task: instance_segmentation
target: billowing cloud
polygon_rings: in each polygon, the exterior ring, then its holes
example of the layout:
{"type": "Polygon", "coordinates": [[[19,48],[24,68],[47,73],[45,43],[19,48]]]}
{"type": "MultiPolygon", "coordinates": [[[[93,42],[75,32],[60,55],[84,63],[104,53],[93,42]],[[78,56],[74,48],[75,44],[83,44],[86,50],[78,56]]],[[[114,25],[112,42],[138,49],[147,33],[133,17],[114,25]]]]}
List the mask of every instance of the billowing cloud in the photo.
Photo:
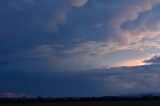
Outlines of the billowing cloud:
{"type": "MultiPolygon", "coordinates": [[[[160,17],[159,13],[160,7],[160,0],[1,0],[0,3],[0,50],[0,80],[0,86],[3,87],[0,92],[15,92],[20,91],[24,92],[28,90],[27,94],[34,93],[34,95],[38,95],[45,91],[55,90],[50,94],[57,96],[68,95],[81,95],[83,91],[87,95],[113,94],[151,91],[159,91],[159,84],[158,80],[160,76],[159,69],[159,57],[150,58],[156,55],[160,55],[160,17]],[[78,89],[84,87],[80,93],[78,89]],[[34,85],[33,89],[31,85],[34,85]],[[42,88],[38,91],[36,90],[42,88]]],[[[49,95],[50,93],[45,94],[44,92],[42,95],[49,95]]]]}
{"type": "MultiPolygon", "coordinates": [[[[121,29],[124,31],[124,35],[128,36],[128,40],[130,40],[130,42],[138,43],[142,43],[143,47],[142,45],[142,48],[148,47],[145,45],[143,45],[143,41],[145,41],[158,42],[155,40],[160,38],[159,37],[160,33],[158,29],[159,29],[159,21],[158,8],[159,6],[154,4],[159,4],[160,1],[159,0],[151,1],[147,0],[149,1],[144,2],[147,4],[144,4],[144,8],[147,8],[144,10],[143,8],[143,13],[141,10],[138,14],[137,17],[131,20],[125,22],[121,25],[121,29]],[[152,37],[152,41],[150,40],[152,37]]],[[[153,46],[155,45],[150,44],[153,46]]],[[[155,46],[156,48],[156,45],[155,46]]]]}
{"type": "MultiPolygon", "coordinates": [[[[2,31],[0,31],[1,35],[0,36],[17,36],[23,41],[19,42],[18,38],[14,41],[10,39],[11,44],[7,47],[11,47],[11,45],[20,45],[26,48],[24,51],[32,51],[32,57],[40,57],[44,56],[47,60],[51,57],[51,63],[56,61],[56,64],[66,64],[71,67],[74,63],[81,66],[80,64],[84,63],[82,66],[88,64],[87,66],[96,66],[101,67],[105,65],[110,65],[109,61],[115,61],[111,59],[106,59],[112,57],[110,54],[113,54],[119,52],[118,56],[120,57],[128,51],[133,50],[141,52],[141,55],[134,58],[139,57],[143,55],[148,55],[149,51],[154,51],[150,48],[154,48],[157,53],[152,53],[152,55],[158,53],[159,44],[159,40],[158,26],[157,22],[159,18],[158,14],[158,6],[159,0],[146,0],[138,1],[140,0],[131,1],[125,0],[121,1],[121,2],[117,0],[113,1],[85,0],[61,0],[63,1],[55,0],[53,1],[49,0],[45,1],[28,0],[30,1],[23,0],[24,4],[30,5],[24,10],[16,10],[16,12],[10,11],[11,13],[15,13],[14,18],[6,18],[1,20],[3,25],[0,26],[2,31]],[[55,50],[51,50],[55,48],[51,46],[56,44],[60,44],[62,47],[55,50]],[[70,3],[81,7],[81,9],[72,8],[70,3]],[[27,43],[26,39],[28,40],[32,39],[34,41],[29,45],[25,43],[27,43]],[[21,17],[22,22],[16,21],[17,17],[21,17]],[[28,17],[20,15],[19,13],[25,13],[28,17]],[[153,23],[151,23],[155,15],[156,18],[153,23]],[[143,30],[143,26],[148,28],[143,30]],[[64,56],[67,60],[63,61],[64,56]],[[84,7],[83,6],[87,3],[89,4],[84,7]],[[155,26],[150,28],[149,25],[155,26]],[[47,47],[42,45],[49,45],[47,47]],[[17,27],[14,27],[15,23],[17,27]],[[103,61],[105,57],[106,61],[103,61]],[[32,10],[32,13],[29,11],[32,10]],[[46,48],[46,51],[43,49],[46,48]]],[[[6,3],[21,4],[23,2],[18,1],[10,1],[6,3]]],[[[2,45],[6,45],[6,42],[3,38],[2,45]]],[[[123,60],[124,63],[129,60],[123,60]]],[[[118,64],[118,62],[114,64],[118,64]]]]}

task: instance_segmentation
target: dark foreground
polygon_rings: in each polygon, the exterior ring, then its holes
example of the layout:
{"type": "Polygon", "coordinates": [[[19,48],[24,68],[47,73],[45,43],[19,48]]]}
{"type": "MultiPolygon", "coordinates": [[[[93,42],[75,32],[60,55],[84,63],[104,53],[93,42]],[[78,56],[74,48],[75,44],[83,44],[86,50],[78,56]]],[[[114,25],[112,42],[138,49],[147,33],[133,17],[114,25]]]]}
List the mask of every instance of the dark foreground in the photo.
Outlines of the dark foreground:
{"type": "Polygon", "coordinates": [[[97,102],[96,101],[88,102],[87,101],[83,102],[47,102],[49,103],[45,102],[32,102],[28,103],[30,102],[26,103],[28,102],[24,103],[0,103],[0,106],[160,106],[160,100],[148,100],[143,101],[105,101],[107,102],[103,101],[97,102]]]}

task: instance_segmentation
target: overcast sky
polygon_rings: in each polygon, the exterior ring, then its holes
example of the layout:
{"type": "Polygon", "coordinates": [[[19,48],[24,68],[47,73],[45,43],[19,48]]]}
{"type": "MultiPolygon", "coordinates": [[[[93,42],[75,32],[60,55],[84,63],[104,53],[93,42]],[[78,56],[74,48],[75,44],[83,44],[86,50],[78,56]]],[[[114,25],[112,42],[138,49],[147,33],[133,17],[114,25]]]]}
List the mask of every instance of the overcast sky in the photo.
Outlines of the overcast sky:
{"type": "Polygon", "coordinates": [[[150,92],[160,92],[160,29],[160,0],[0,0],[0,96],[7,97],[32,96],[51,96],[55,97],[78,96],[98,96],[117,95],[150,92]]]}

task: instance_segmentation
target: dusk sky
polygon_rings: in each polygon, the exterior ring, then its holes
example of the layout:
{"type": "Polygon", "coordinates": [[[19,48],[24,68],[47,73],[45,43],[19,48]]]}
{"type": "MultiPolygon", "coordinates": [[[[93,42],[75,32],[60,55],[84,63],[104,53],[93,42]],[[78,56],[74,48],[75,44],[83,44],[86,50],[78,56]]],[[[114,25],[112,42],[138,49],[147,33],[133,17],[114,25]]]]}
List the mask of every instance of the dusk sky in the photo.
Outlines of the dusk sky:
{"type": "Polygon", "coordinates": [[[0,97],[40,96],[45,97],[69,97],[92,96],[113,96],[129,94],[148,93],[160,93],[160,0],[0,0],[0,97]]]}

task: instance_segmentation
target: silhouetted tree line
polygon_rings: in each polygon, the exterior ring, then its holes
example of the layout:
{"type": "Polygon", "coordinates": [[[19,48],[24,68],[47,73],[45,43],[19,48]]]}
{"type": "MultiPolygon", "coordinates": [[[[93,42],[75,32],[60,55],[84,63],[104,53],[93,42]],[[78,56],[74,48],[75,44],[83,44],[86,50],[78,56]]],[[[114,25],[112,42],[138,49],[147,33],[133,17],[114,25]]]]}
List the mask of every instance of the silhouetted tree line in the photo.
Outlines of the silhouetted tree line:
{"type": "Polygon", "coordinates": [[[140,100],[160,100],[160,96],[144,95],[142,96],[138,96],[134,97],[130,96],[117,96],[119,97],[112,96],[96,97],[77,97],[61,98],[54,98],[50,97],[48,98],[44,98],[39,96],[36,98],[28,98],[24,97],[18,98],[0,98],[0,103],[7,102],[7,103],[9,102],[13,103],[11,102],[83,102],[88,101],[86,102],[93,101],[125,101],[134,100],[132,101],[137,100],[135,101],[140,100]]]}

